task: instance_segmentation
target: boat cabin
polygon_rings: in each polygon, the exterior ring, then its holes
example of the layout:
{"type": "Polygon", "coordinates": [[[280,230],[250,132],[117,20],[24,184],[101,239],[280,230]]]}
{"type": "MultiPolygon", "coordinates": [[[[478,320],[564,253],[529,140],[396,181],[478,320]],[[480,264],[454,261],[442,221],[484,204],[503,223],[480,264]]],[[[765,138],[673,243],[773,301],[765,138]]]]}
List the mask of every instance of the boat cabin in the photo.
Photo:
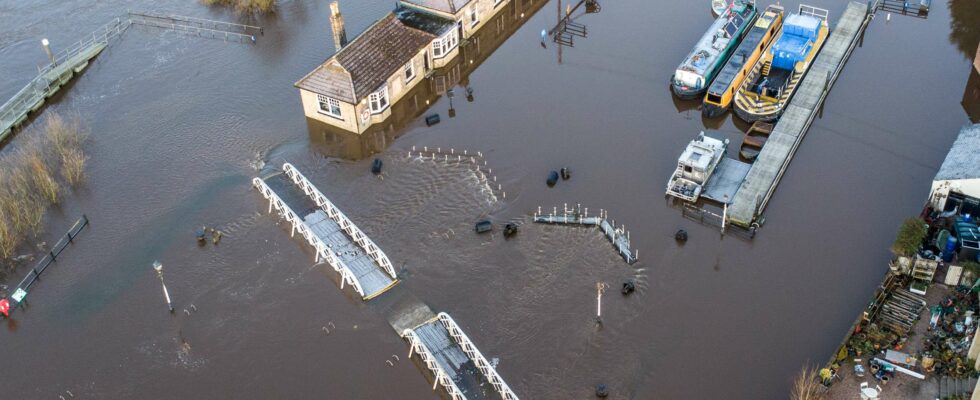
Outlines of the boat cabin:
{"type": "Polygon", "coordinates": [[[677,168],[668,182],[667,194],[691,202],[697,201],[703,191],[703,187],[713,173],[726,152],[728,141],[705,136],[702,131],[695,140],[691,141],[678,160],[677,168]]]}
{"type": "Polygon", "coordinates": [[[676,94],[683,97],[688,97],[692,94],[698,95],[704,91],[722,65],[727,59],[732,49],[741,39],[747,25],[754,22],[757,13],[753,2],[737,0],[715,21],[674,73],[672,84],[676,94]]]}

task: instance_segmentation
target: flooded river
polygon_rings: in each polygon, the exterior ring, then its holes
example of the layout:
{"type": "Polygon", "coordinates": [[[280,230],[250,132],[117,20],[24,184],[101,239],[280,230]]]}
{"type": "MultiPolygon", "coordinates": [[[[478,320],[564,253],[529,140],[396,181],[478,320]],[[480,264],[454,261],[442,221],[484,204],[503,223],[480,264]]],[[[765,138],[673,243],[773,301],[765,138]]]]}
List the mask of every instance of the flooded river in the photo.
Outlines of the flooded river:
{"type": "MultiPolygon", "coordinates": [[[[27,312],[17,311],[0,332],[4,399],[56,399],[69,391],[77,398],[124,399],[244,398],[435,399],[440,395],[385,319],[395,301],[413,296],[454,317],[522,399],[589,399],[596,383],[607,383],[614,399],[785,399],[790,380],[804,363],[824,363],[885,272],[889,245],[901,220],[922,208],[931,180],[960,127],[969,121],[963,102],[980,24],[976,3],[966,0],[937,1],[928,19],[879,14],[843,72],[766,210],[766,224],[750,242],[686,220],[664,200],[664,186],[684,146],[702,129],[717,129],[737,143],[742,125],[729,116],[703,121],[696,104],[675,101],[666,85],[673,70],[712,21],[707,2],[602,1],[602,12],[579,18],[590,34],[570,48],[540,47],[539,32],[556,22],[557,0],[511,1],[505,13],[513,30],[473,45],[450,80],[473,88],[473,100],[420,89],[443,122],[429,129],[412,110],[389,126],[358,138],[306,122],[294,82],[333,53],[327,1],[285,0],[275,15],[250,21],[266,28],[256,45],[201,39],[133,27],[44,110],[78,115],[90,129],[88,182],[49,214],[42,240],[52,242],[83,212],[93,223],[32,291],[27,312]],[[290,235],[250,184],[251,177],[291,161],[383,248],[405,279],[386,295],[365,304],[324,265],[315,265],[310,247],[290,235]],[[515,239],[472,233],[473,222],[482,217],[526,222],[538,205],[548,209],[568,202],[606,211],[629,229],[641,261],[629,267],[597,231],[525,224],[515,239]],[[507,198],[491,196],[470,167],[409,158],[412,145],[482,151],[507,198]],[[219,246],[198,247],[192,233],[204,224],[227,232],[219,246]],[[159,259],[178,313],[168,315],[151,262],[159,259]],[[596,281],[612,285],[603,302],[603,327],[593,322],[596,281]],[[574,177],[550,189],[544,184],[549,170],[570,167],[574,177]],[[638,280],[638,293],[623,298],[615,288],[628,279],[638,280]],[[383,180],[369,173],[373,156],[386,161],[383,180]],[[672,240],[677,228],[687,229],[692,239],[682,246],[672,240]]],[[[111,0],[0,2],[0,97],[6,99],[30,79],[45,56],[38,42],[46,36],[56,51],[131,8],[226,20],[238,17],[188,1],[111,0]]],[[[351,38],[393,8],[391,0],[340,0],[351,38]]],[[[844,1],[816,0],[835,20],[844,9],[844,1]]],[[[36,132],[21,130],[4,152],[36,132]]]]}

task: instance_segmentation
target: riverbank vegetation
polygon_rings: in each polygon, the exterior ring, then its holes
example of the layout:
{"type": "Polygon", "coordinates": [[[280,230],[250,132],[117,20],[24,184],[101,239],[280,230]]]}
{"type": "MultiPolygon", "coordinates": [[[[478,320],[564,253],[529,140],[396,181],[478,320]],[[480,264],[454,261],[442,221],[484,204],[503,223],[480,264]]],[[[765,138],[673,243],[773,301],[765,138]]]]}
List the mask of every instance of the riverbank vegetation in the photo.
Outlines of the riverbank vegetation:
{"type": "Polygon", "coordinates": [[[23,145],[0,155],[0,258],[5,259],[12,257],[19,246],[26,240],[39,234],[44,215],[49,206],[57,204],[62,200],[65,191],[82,183],[84,179],[84,170],[87,159],[82,147],[87,135],[77,118],[65,119],[56,114],[50,114],[37,132],[23,145]]]}
{"type": "Polygon", "coordinates": [[[892,252],[898,256],[910,257],[916,253],[922,245],[923,241],[928,233],[928,226],[923,220],[917,217],[910,217],[904,221],[900,228],[895,241],[891,248],[892,252]]]}
{"type": "Polygon", "coordinates": [[[807,365],[800,371],[794,380],[791,390],[791,400],[821,400],[825,398],[824,394],[821,390],[821,385],[818,372],[814,367],[807,365]]]}
{"type": "Polygon", "coordinates": [[[276,0],[201,0],[203,4],[229,7],[234,8],[237,12],[245,14],[261,14],[273,12],[276,6],[276,0]]]}

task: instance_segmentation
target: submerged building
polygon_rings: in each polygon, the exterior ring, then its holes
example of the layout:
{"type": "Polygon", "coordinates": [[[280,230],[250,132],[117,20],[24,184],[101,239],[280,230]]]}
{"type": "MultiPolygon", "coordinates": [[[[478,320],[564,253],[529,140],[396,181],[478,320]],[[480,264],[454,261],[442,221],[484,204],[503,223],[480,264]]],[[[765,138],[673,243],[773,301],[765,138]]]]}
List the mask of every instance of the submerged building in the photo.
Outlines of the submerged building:
{"type": "Polygon", "coordinates": [[[453,118],[456,114],[455,104],[475,102],[478,96],[470,84],[470,75],[475,71],[509,38],[532,16],[546,4],[547,0],[512,0],[501,6],[501,10],[493,17],[488,20],[488,25],[459,45],[458,54],[445,66],[432,70],[390,107],[390,114],[381,122],[372,124],[360,132],[344,129],[335,124],[326,123],[318,118],[307,118],[310,141],[318,151],[327,156],[353,160],[362,159],[382,151],[399,137],[412,124],[420,125],[424,123],[417,118],[427,112],[444,112],[443,116],[453,118]],[[443,96],[450,98],[448,109],[431,110],[443,96]]]}
{"type": "Polygon", "coordinates": [[[295,83],[300,92],[305,115],[309,118],[347,131],[360,134],[391,116],[391,107],[416,86],[433,75],[433,70],[450,65],[458,56],[462,40],[477,37],[479,29],[513,1],[530,5],[533,1],[522,0],[401,0],[394,11],[375,23],[311,72],[295,83]]]}

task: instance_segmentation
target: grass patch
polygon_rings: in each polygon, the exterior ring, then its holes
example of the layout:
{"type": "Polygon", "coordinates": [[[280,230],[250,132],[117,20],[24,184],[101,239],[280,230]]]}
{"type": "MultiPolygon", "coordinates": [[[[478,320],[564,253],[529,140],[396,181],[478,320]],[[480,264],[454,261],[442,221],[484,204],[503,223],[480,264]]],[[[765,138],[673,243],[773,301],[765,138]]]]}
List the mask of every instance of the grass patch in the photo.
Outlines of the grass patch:
{"type": "Polygon", "coordinates": [[[56,114],[51,114],[41,127],[39,134],[27,133],[32,136],[20,149],[0,155],[0,258],[7,259],[29,238],[39,235],[44,216],[48,206],[61,202],[65,189],[77,185],[83,180],[86,157],[82,148],[87,135],[76,118],[66,120],[56,114]]]}

